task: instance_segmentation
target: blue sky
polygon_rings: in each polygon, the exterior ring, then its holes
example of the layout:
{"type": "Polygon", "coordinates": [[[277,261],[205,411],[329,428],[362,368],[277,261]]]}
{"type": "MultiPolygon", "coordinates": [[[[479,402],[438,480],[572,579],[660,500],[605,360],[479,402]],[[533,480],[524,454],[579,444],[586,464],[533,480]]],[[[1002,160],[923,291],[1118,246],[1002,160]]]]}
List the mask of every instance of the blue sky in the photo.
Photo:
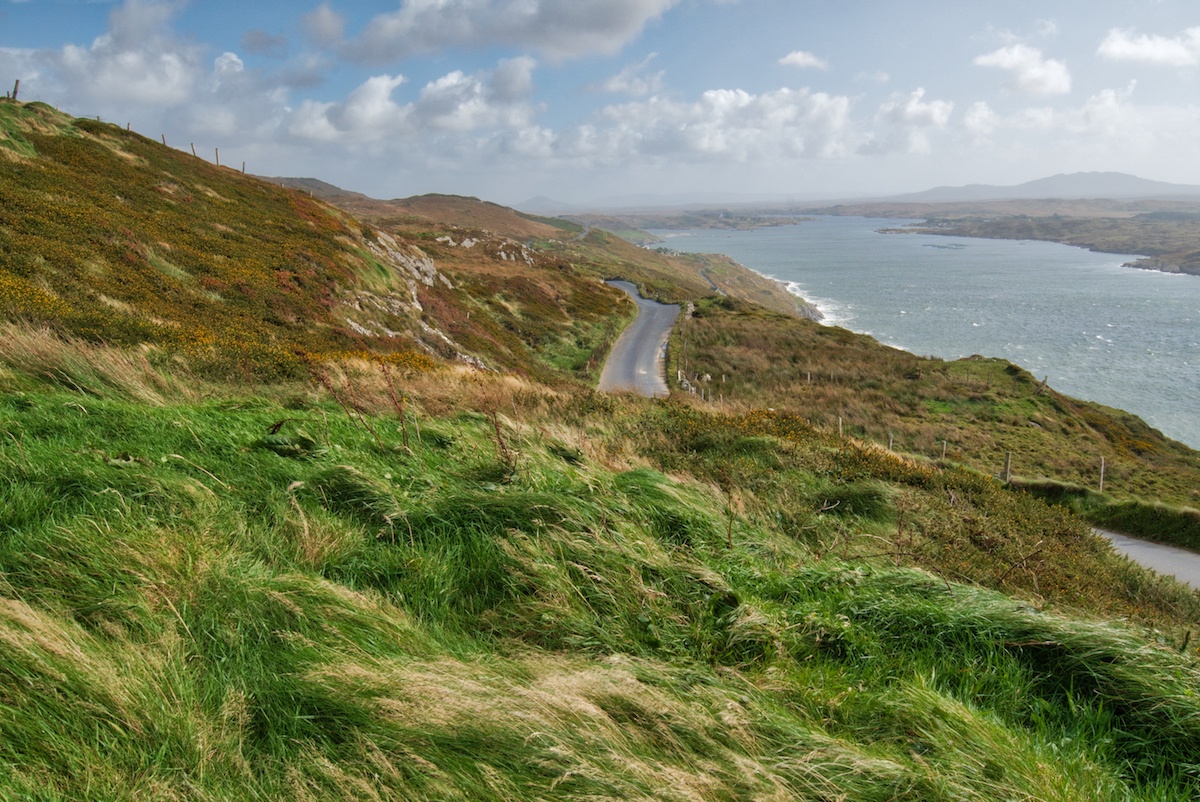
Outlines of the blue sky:
{"type": "Polygon", "coordinates": [[[1200,184],[1200,8],[1193,0],[1112,0],[981,3],[941,0],[332,0],[321,3],[124,0],[0,0],[0,88],[20,78],[22,100],[44,100],[78,116],[98,116],[206,155],[219,146],[223,161],[266,175],[313,176],[381,198],[445,191],[514,204],[539,194],[574,203],[633,196],[721,200],[879,195],[970,183],[1013,184],[1061,172],[1115,170],[1178,183],[1200,184]]]}

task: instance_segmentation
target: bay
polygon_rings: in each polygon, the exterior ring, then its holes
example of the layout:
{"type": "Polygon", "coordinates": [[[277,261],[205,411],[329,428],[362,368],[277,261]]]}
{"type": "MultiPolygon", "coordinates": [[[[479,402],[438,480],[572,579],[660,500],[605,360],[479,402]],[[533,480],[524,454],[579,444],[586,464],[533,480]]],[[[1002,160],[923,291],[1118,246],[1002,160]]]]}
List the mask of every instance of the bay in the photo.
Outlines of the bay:
{"type": "Polygon", "coordinates": [[[1124,267],[1135,255],[1103,254],[1048,242],[976,239],[933,235],[878,233],[913,221],[819,216],[794,225],[733,232],[710,230],[654,231],[676,250],[725,254],[757,272],[786,282],[793,291],[817,305],[826,316],[823,322],[871,335],[882,342],[918,354],[954,359],[977,354],[1004,358],[1027,369],[1062,393],[1133,412],[1171,438],[1200,449],[1200,277],[1124,267]]]}

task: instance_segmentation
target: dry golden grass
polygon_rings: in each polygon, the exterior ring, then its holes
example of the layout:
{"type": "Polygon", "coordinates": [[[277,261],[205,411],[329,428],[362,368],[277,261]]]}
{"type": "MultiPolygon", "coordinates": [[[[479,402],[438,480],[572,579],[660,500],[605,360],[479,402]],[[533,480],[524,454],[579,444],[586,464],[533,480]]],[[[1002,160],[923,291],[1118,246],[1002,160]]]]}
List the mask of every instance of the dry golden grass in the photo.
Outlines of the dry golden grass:
{"type": "Polygon", "coordinates": [[[189,376],[180,376],[180,365],[167,371],[155,365],[151,358],[163,360],[162,352],[150,346],[135,348],[121,348],[91,343],[75,337],[61,335],[46,328],[23,323],[0,322],[0,340],[6,344],[0,352],[0,364],[19,372],[46,379],[65,388],[100,396],[111,395],[157,406],[165,404],[198,400],[209,393],[202,384],[189,376]]]}

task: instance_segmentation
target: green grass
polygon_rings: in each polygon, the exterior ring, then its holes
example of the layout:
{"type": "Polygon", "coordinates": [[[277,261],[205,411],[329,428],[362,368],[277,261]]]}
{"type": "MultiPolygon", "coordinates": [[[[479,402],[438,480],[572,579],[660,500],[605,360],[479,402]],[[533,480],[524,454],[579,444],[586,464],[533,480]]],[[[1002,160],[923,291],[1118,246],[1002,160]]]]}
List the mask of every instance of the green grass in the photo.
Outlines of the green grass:
{"type": "Polygon", "coordinates": [[[33,385],[0,396],[0,733],[0,796],[43,798],[401,797],[418,799],[753,798],[772,796],[866,799],[1188,799],[1197,792],[1189,765],[1200,742],[1199,663],[1187,632],[1198,618],[1194,597],[1092,547],[1050,507],[1019,499],[991,480],[875,457],[775,415],[723,419],[660,403],[527,396],[506,418],[482,409],[421,413],[422,387],[412,385],[408,448],[394,412],[352,421],[337,404],[294,400],[295,391],[184,402],[139,402],[110,382],[97,396],[33,385]],[[1040,563],[1041,601],[977,565],[972,583],[930,559],[869,555],[865,551],[927,552],[961,542],[934,500],[956,495],[956,518],[988,521],[991,536],[1028,543],[1057,527],[1079,571],[1123,571],[1138,579],[1091,592],[1088,605],[1156,625],[1160,632],[1080,616],[1078,589],[1040,563]]]}

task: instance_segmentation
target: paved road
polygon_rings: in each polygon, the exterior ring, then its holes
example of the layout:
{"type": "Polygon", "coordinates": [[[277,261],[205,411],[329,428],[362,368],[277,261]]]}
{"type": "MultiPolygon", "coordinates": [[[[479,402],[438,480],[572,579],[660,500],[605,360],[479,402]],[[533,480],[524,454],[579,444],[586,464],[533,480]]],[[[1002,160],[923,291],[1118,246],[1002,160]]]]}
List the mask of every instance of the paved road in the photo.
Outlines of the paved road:
{"type": "Polygon", "coordinates": [[[641,298],[636,285],[623,281],[609,281],[608,284],[626,292],[638,304],[638,314],[635,320],[618,338],[604,366],[599,382],[599,390],[605,392],[633,391],[648,397],[664,397],[670,394],[665,380],[664,349],[672,327],[679,313],[679,307],[641,298]]]}
{"type": "Polygon", "coordinates": [[[1110,540],[1116,550],[1138,563],[1161,574],[1173,576],[1180,581],[1195,589],[1200,589],[1200,554],[1170,546],[1137,539],[1118,533],[1095,529],[1094,531],[1110,540]]]}

